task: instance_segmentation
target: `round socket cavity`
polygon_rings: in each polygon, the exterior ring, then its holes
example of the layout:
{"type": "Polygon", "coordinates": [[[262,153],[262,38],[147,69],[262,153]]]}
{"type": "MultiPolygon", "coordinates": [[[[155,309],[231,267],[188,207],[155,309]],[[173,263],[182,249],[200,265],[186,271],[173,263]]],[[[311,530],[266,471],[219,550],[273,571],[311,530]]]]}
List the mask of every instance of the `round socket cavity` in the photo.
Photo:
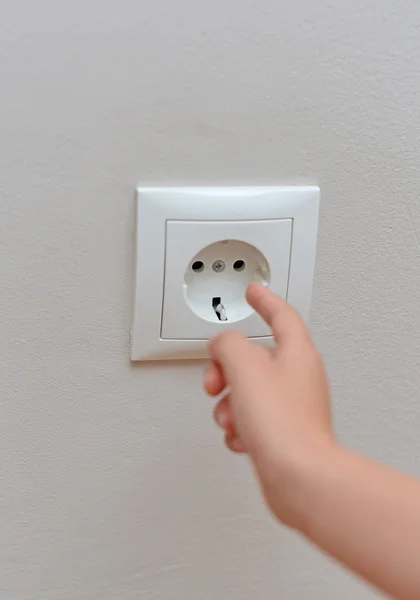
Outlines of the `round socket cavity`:
{"type": "Polygon", "coordinates": [[[253,281],[258,281],[264,285],[270,285],[270,270],[268,262],[258,249],[247,243],[235,240],[222,240],[202,249],[197,255],[192,258],[186,270],[184,280],[184,293],[187,304],[194,313],[206,321],[232,323],[246,318],[252,314],[253,310],[246,301],[245,295],[247,286],[253,281]]]}

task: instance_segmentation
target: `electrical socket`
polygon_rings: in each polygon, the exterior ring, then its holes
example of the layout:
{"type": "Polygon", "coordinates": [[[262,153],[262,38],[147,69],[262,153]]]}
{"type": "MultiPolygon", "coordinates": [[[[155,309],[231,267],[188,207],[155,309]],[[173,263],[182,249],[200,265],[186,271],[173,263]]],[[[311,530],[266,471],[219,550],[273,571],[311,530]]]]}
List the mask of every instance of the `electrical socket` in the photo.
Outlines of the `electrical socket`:
{"type": "Polygon", "coordinates": [[[132,360],[157,360],[175,358],[201,358],[207,356],[207,341],[213,335],[228,328],[234,328],[263,345],[271,345],[273,341],[271,330],[245,301],[245,290],[250,281],[259,280],[296,307],[305,319],[309,312],[315,256],[319,202],[319,189],[314,186],[268,188],[137,188],[135,289],[131,356],[132,360]]]}
{"type": "Polygon", "coordinates": [[[254,221],[187,221],[169,220],[166,225],[166,253],[161,338],[171,340],[205,340],[228,328],[235,328],[248,337],[257,338],[271,336],[271,330],[246,302],[245,294],[248,283],[256,279],[268,285],[286,299],[289,273],[292,226],[291,218],[254,221]],[[220,297],[225,310],[226,320],[220,321],[212,305],[214,297],[220,297]],[[203,262],[203,270],[195,273],[192,268],[195,262],[203,262]],[[234,268],[234,262],[244,260],[244,268],[238,272],[234,268]],[[213,270],[218,263],[224,263],[221,270],[213,270]]]}

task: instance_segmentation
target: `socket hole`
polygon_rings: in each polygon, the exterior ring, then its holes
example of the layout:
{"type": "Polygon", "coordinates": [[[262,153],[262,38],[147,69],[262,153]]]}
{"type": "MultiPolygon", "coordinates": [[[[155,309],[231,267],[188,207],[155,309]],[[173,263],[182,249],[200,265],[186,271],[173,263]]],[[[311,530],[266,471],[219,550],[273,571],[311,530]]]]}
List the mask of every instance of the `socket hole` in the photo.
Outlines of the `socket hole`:
{"type": "Polygon", "coordinates": [[[221,297],[213,297],[212,300],[212,306],[219,321],[228,321],[225,308],[223,304],[222,305],[221,297]]]}
{"type": "Polygon", "coordinates": [[[241,259],[237,260],[236,260],[233,265],[234,270],[240,272],[244,270],[246,265],[245,266],[245,261],[241,259]]]}
{"type": "Polygon", "coordinates": [[[194,263],[193,261],[192,267],[191,267],[194,272],[199,273],[197,272],[202,272],[204,269],[204,263],[201,261],[195,261],[194,263]]]}

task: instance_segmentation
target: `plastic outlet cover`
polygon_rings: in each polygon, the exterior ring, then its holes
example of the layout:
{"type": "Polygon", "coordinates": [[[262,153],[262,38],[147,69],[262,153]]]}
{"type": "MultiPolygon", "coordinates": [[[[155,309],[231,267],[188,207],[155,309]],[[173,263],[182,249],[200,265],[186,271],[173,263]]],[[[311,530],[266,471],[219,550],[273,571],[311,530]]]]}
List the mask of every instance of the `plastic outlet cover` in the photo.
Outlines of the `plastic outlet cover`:
{"type": "Polygon", "coordinates": [[[206,340],[226,328],[233,327],[248,337],[258,337],[271,336],[271,331],[262,319],[248,305],[245,298],[247,284],[256,279],[268,285],[278,294],[287,299],[292,227],[292,219],[274,220],[235,221],[166,221],[166,250],[163,312],[161,334],[162,339],[192,340],[197,339],[206,340]],[[212,306],[213,298],[220,298],[226,314],[226,320],[221,322],[212,306]],[[199,257],[203,258],[203,270],[194,273],[192,267],[199,257]],[[244,268],[238,272],[234,268],[234,263],[240,260],[244,262],[244,268]],[[224,265],[221,271],[214,270],[213,265],[219,262],[224,265]]]}
{"type": "Polygon", "coordinates": [[[227,328],[234,328],[261,344],[270,345],[273,339],[267,326],[245,301],[245,288],[250,281],[257,279],[293,304],[306,320],[309,313],[315,258],[320,191],[315,185],[314,186],[245,188],[137,188],[135,285],[131,353],[131,360],[155,360],[185,358],[203,358],[207,356],[207,341],[213,335],[227,328]]]}

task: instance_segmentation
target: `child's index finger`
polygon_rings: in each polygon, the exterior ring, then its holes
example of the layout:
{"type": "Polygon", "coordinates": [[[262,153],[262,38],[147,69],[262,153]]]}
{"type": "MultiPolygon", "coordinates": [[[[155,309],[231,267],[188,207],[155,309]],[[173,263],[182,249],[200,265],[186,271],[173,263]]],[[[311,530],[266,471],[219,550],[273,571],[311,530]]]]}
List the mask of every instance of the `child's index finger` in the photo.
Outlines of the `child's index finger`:
{"type": "Polygon", "coordinates": [[[286,338],[308,336],[307,327],[295,309],[282,298],[278,296],[268,288],[257,282],[253,282],[248,286],[247,293],[247,301],[271,328],[278,344],[286,338]]]}

